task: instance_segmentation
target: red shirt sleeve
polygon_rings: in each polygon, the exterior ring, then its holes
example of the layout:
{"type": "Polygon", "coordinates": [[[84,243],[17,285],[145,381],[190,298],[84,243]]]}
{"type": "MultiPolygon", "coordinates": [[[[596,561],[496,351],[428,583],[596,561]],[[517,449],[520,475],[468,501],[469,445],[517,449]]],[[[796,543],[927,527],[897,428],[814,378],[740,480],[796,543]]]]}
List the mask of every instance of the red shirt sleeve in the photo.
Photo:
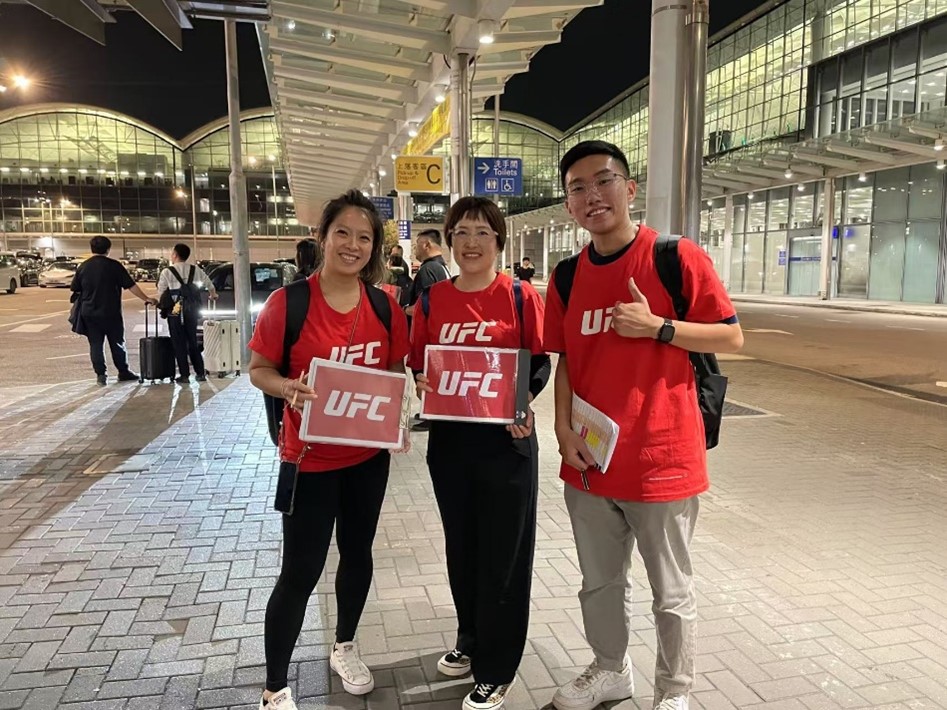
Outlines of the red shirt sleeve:
{"type": "Polygon", "coordinates": [[[524,336],[523,343],[534,355],[545,353],[543,336],[545,309],[545,305],[542,299],[531,284],[525,282],[521,282],[523,301],[524,336]]]}
{"type": "Polygon", "coordinates": [[[427,319],[421,307],[422,299],[418,298],[415,304],[414,312],[412,317],[410,353],[408,361],[409,368],[413,370],[423,370],[424,366],[424,355],[426,347],[429,343],[429,339],[427,319]]]}
{"type": "Polygon", "coordinates": [[[286,309],[286,297],[285,290],[281,288],[271,294],[267,300],[257,319],[252,337],[249,343],[249,348],[272,362],[276,363],[278,367],[282,364],[286,309]]]}
{"type": "Polygon", "coordinates": [[[686,321],[704,323],[718,323],[737,315],[724,286],[714,267],[711,259],[703,249],[693,241],[688,239],[680,239],[678,248],[679,258],[681,264],[683,293],[689,305],[686,321]]]}
{"type": "Polygon", "coordinates": [[[564,322],[565,308],[555,285],[555,269],[548,281],[542,332],[543,347],[546,352],[565,353],[565,348],[564,322]]]}
{"type": "Polygon", "coordinates": [[[390,304],[392,314],[389,353],[389,367],[403,362],[410,351],[410,344],[406,314],[391,294],[387,294],[390,304]]]}

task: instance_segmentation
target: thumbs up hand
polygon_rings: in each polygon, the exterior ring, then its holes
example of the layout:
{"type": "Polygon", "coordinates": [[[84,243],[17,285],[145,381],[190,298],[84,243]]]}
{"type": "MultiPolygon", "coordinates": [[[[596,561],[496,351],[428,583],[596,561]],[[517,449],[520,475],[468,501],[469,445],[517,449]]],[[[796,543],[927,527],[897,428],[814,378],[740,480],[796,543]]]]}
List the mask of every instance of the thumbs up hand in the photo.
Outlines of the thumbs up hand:
{"type": "Polygon", "coordinates": [[[614,306],[612,317],[612,328],[618,335],[628,338],[656,338],[657,334],[664,322],[663,318],[652,313],[648,300],[638,287],[634,278],[630,278],[628,284],[631,302],[626,303],[619,301],[614,306]]]}

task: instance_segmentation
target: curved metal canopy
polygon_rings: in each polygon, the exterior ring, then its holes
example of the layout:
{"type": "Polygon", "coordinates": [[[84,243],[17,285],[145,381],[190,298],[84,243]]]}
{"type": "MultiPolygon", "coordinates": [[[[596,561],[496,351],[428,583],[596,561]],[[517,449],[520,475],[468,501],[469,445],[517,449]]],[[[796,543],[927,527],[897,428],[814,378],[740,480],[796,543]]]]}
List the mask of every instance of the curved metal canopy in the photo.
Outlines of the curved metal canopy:
{"type": "Polygon", "coordinates": [[[301,222],[314,224],[326,199],[346,189],[367,187],[379,167],[390,164],[390,154],[397,153],[409,141],[409,130],[424,122],[436,104],[435,97],[446,92],[450,81],[450,65],[458,51],[478,57],[472,70],[474,103],[502,93],[509,77],[527,71],[531,57],[546,44],[559,42],[563,27],[582,9],[599,5],[604,0],[270,0],[271,20],[259,34],[292,191],[301,222]],[[495,40],[492,44],[480,44],[481,33],[492,28],[495,40]]]}

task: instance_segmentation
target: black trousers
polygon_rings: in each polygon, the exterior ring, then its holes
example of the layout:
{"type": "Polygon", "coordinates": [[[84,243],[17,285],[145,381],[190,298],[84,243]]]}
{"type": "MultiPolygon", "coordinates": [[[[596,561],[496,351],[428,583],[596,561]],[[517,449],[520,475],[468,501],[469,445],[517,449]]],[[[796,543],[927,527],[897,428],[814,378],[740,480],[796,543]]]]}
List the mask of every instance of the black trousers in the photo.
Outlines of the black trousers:
{"type": "Polygon", "coordinates": [[[113,319],[83,318],[87,330],[86,335],[90,348],[90,357],[93,368],[96,375],[105,375],[107,370],[104,352],[104,344],[107,339],[111,353],[112,360],[119,373],[126,373],[129,369],[125,342],[124,323],[123,318],[120,316],[113,319]]]}
{"type": "Polygon", "coordinates": [[[283,515],[283,556],[280,574],[267,606],[265,620],[266,689],[274,692],[286,687],[289,663],[302,626],[308,601],[324,568],[334,527],[340,556],[335,583],[335,592],[338,611],[336,641],[341,643],[353,640],[368,595],[373,573],[372,547],[388,480],[390,453],[382,451],[367,461],[351,467],[328,472],[302,473],[298,477],[293,515],[283,515]]]}
{"type": "Polygon", "coordinates": [[[530,592],[535,540],[538,475],[538,446],[535,433],[528,439],[515,441],[503,426],[432,421],[428,450],[428,463],[445,534],[448,575],[458,620],[457,649],[471,657],[473,675],[477,683],[507,684],[513,680],[524,650],[528,629],[530,592]]]}
{"type": "Polygon", "coordinates": [[[197,325],[199,314],[196,309],[185,311],[181,316],[169,315],[167,319],[170,334],[180,375],[185,377],[190,374],[188,362],[189,358],[196,375],[205,375],[205,368],[200,346],[197,337],[197,325]]]}

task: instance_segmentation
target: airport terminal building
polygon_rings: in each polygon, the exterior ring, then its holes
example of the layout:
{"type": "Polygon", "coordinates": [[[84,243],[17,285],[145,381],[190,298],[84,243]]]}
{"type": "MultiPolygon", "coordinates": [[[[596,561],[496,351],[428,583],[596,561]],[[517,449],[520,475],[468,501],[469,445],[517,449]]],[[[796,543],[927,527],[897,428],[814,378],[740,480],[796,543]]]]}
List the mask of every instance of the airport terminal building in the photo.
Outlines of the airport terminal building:
{"type": "MultiPolygon", "coordinates": [[[[711,38],[707,76],[702,245],[712,257],[722,279],[733,293],[814,296],[827,289],[829,297],[932,303],[947,303],[947,229],[945,225],[945,167],[947,136],[947,0],[770,0],[749,16],[711,38]],[[821,282],[821,263],[832,260],[828,285],[821,282]]],[[[177,140],[128,116],[90,107],[32,106],[0,115],[0,225],[11,239],[26,234],[86,233],[215,236],[229,233],[229,154],[224,120],[177,140]]],[[[558,261],[588,241],[564,212],[557,172],[558,158],[576,142],[592,137],[612,141],[625,150],[642,191],[633,208],[635,219],[645,219],[650,85],[644,80],[565,133],[523,115],[499,114],[499,155],[524,158],[524,194],[504,201],[513,234],[508,262],[528,255],[546,277],[558,261]]],[[[296,220],[273,118],[260,112],[243,117],[244,168],[247,173],[251,239],[256,246],[271,238],[309,233],[296,220]]],[[[493,155],[494,115],[481,112],[473,117],[471,155],[493,155]]],[[[416,229],[442,220],[447,198],[417,195],[414,206],[416,229]]],[[[449,154],[449,137],[430,149],[434,154],[449,154]]],[[[394,187],[390,175],[376,189],[384,195],[394,187]]]]}

